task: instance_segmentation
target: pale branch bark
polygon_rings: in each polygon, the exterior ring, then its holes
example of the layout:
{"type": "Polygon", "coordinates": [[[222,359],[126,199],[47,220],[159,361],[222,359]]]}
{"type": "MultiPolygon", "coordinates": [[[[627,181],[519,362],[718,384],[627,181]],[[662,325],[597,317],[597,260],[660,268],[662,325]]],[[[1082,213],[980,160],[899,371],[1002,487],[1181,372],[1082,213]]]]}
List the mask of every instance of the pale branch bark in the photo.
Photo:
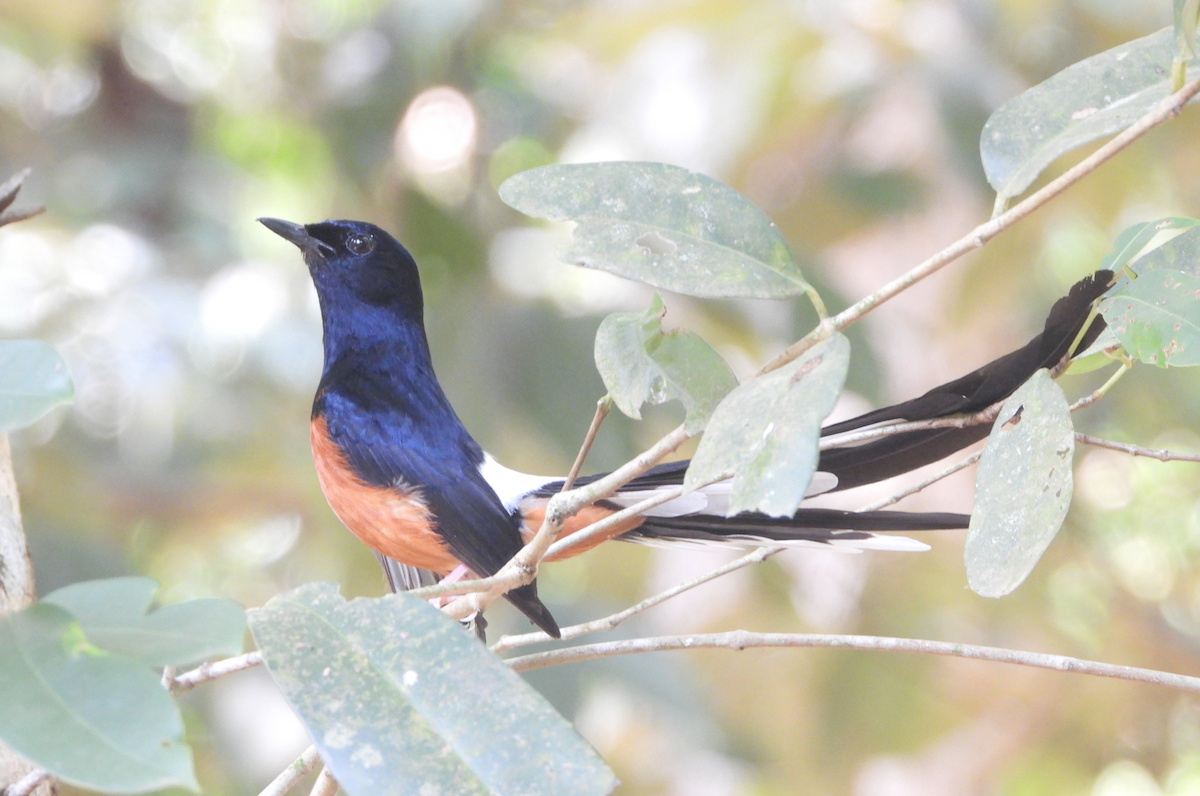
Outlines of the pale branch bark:
{"type": "MultiPolygon", "coordinates": [[[[515,587],[529,583],[536,577],[537,567],[567,520],[585,506],[611,494],[620,486],[643,473],[686,441],[690,436],[681,425],[658,441],[655,445],[613,472],[585,486],[555,495],[548,502],[543,523],[533,538],[494,576],[473,582],[476,588],[487,590],[477,591],[455,600],[442,609],[447,613],[460,619],[484,610],[493,601],[515,587]]],[[[411,592],[426,599],[449,592],[460,584],[438,585],[411,592]]]]}
{"type": "Polygon", "coordinates": [[[994,422],[1005,401],[999,401],[978,412],[967,415],[956,415],[917,421],[896,422],[871,428],[834,434],[821,438],[818,449],[825,450],[859,444],[888,436],[915,431],[949,428],[959,429],[994,422]]]}
{"type": "Polygon", "coordinates": [[[293,788],[306,776],[313,771],[321,761],[319,754],[315,746],[310,746],[303,752],[301,756],[276,777],[258,796],[282,796],[293,788]]]}
{"type": "Polygon", "coordinates": [[[1109,449],[1137,456],[1152,458],[1164,462],[1172,461],[1195,462],[1200,462],[1200,454],[1180,453],[1165,449],[1152,449],[1126,443],[1122,443],[1075,432],[1075,438],[1078,443],[1098,447],[1109,449]]]}
{"type": "Polygon", "coordinates": [[[34,602],[36,595],[33,570],[30,561],[21,520],[18,490],[12,468],[11,450],[7,434],[0,434],[0,614],[21,610],[34,602]]]}
{"type": "Polygon", "coordinates": [[[1100,387],[1091,393],[1082,397],[1069,406],[1069,411],[1074,412],[1091,405],[1104,396],[1107,392],[1125,373],[1129,372],[1132,367],[1132,361],[1128,360],[1120,360],[1122,366],[1112,374],[1112,376],[1100,387]]]}
{"type": "Polygon", "coordinates": [[[44,212],[44,207],[39,206],[18,210],[9,209],[23,185],[24,181],[31,173],[31,169],[27,168],[11,177],[0,185],[0,227],[28,219],[44,212]]]}
{"type": "Polygon", "coordinates": [[[264,661],[260,651],[253,651],[241,655],[216,661],[202,663],[194,669],[169,678],[164,675],[164,683],[172,693],[178,694],[192,689],[199,685],[223,676],[255,667],[261,665],[264,661]]]}
{"type": "Polygon", "coordinates": [[[856,511],[863,512],[876,511],[898,502],[904,498],[921,491],[935,483],[977,462],[984,451],[981,449],[958,462],[921,481],[914,484],[890,496],[866,505],[856,511]]]}
{"type": "Polygon", "coordinates": [[[817,327],[814,331],[788,348],[767,364],[759,373],[769,372],[795,359],[833,331],[840,331],[861,318],[876,307],[967,253],[982,247],[991,239],[1038,209],[1095,170],[1152,129],[1177,115],[1187,103],[1200,92],[1200,77],[1164,99],[1129,127],[1106,143],[1085,159],[1007,211],[980,225],[952,244],[904,274],[817,327]]]}
{"type": "Polygon", "coordinates": [[[611,410],[613,403],[611,396],[607,394],[597,402],[595,413],[575,460],[565,480],[561,492],[569,491],[573,486],[584,464],[602,424],[611,410]]]}
{"type": "Polygon", "coordinates": [[[328,767],[324,767],[318,776],[310,793],[310,796],[335,796],[339,789],[339,784],[333,776],[328,767]]]}
{"type": "MultiPolygon", "coordinates": [[[[696,587],[736,570],[761,562],[785,549],[780,547],[760,547],[741,557],[646,599],[627,609],[601,618],[562,629],[562,640],[567,640],[595,632],[610,631],[631,617],[696,587]]],[[[516,647],[553,640],[547,634],[538,631],[521,635],[503,636],[490,648],[496,654],[516,647]]]]}
{"type": "MultiPolygon", "coordinates": [[[[0,615],[21,610],[33,603],[36,598],[34,575],[28,553],[26,539],[22,526],[18,491],[12,467],[11,452],[8,435],[0,433],[0,615]]],[[[52,791],[53,781],[42,771],[0,742],[0,792],[7,794],[15,787],[32,782],[24,793],[14,796],[26,796],[35,789],[40,791],[44,796],[52,791]]]]}
{"type": "Polygon", "coordinates": [[[610,515],[565,538],[556,540],[547,551],[547,557],[554,557],[597,536],[612,532],[612,528],[632,517],[638,516],[655,507],[679,498],[685,491],[684,487],[679,486],[658,493],[610,515]]]}
{"type": "Polygon", "coordinates": [[[1200,693],[1200,677],[1196,677],[1135,667],[1123,666],[1056,655],[1013,650],[984,646],[905,638],[847,635],[758,633],[739,630],[721,633],[669,636],[598,643],[543,652],[512,658],[507,661],[514,670],[520,672],[560,664],[613,656],[662,651],[704,648],[742,650],[749,648],[788,647],[816,647],[917,653],[989,661],[1161,685],[1200,693]]]}
{"type": "Polygon", "coordinates": [[[4,796],[29,796],[39,786],[50,781],[51,775],[43,769],[34,769],[0,792],[4,796]]]}

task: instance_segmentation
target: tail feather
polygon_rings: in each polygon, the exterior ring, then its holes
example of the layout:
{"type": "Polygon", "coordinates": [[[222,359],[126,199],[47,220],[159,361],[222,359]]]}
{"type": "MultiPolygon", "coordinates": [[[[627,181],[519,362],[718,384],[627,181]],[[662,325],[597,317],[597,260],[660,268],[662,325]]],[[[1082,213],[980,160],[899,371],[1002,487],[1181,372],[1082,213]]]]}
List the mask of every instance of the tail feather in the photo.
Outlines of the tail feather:
{"type": "Polygon", "coordinates": [[[820,508],[801,509],[792,517],[773,517],[757,513],[744,513],[729,517],[710,514],[698,514],[681,517],[648,517],[642,525],[620,539],[653,544],[660,542],[728,543],[736,546],[777,545],[835,546],[856,549],[925,550],[927,545],[904,537],[878,536],[874,531],[917,531],[967,528],[970,519],[969,515],[953,513],[920,513],[896,511],[853,512],[820,508]]]}
{"type": "MultiPolygon", "coordinates": [[[[1007,398],[1040,368],[1055,368],[1069,353],[1076,353],[1091,345],[1105,327],[1104,319],[1096,314],[1085,332],[1080,335],[1091,314],[1093,302],[1108,289],[1114,275],[1111,271],[1101,270],[1075,284],[1069,294],[1056,302],[1049,314],[1043,331],[1026,345],[987,364],[971,373],[935,388],[917,398],[823,428],[822,436],[856,430],[891,420],[917,421],[977,412],[1007,398]]],[[[987,436],[988,425],[959,429],[933,429],[894,435],[861,445],[827,450],[821,454],[819,468],[838,477],[837,491],[876,482],[907,472],[945,457],[987,436]]]]}

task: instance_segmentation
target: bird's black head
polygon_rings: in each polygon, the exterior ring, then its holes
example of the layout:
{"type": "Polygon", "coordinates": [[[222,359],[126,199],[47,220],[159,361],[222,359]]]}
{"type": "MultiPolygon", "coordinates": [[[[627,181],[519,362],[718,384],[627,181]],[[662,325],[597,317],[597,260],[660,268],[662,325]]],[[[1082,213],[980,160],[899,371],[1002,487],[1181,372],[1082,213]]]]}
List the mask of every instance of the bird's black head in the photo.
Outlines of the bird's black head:
{"type": "Polygon", "coordinates": [[[271,218],[260,218],[260,222],[301,249],[318,294],[323,322],[326,373],[345,357],[376,358],[386,350],[408,369],[432,370],[423,323],[423,299],[416,263],[408,251],[386,231],[366,222],[343,220],[302,225],[271,218]]]}
{"type": "Polygon", "coordinates": [[[410,253],[388,233],[373,224],[359,221],[341,220],[302,225],[271,218],[259,218],[260,222],[301,249],[318,292],[324,312],[352,312],[355,304],[391,308],[416,315],[419,321],[423,302],[416,263],[410,253]]]}

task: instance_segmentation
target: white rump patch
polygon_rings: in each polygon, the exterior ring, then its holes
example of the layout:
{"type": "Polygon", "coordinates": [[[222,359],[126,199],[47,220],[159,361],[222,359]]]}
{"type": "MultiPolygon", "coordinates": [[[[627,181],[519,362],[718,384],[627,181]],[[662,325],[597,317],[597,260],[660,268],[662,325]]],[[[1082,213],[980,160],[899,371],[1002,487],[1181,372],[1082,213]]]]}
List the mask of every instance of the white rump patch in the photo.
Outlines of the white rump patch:
{"type": "Polygon", "coordinates": [[[523,499],[530,493],[550,483],[563,480],[559,477],[541,476],[527,474],[504,467],[490,454],[485,453],[484,459],[479,468],[480,473],[496,493],[507,511],[515,512],[523,499]]]}

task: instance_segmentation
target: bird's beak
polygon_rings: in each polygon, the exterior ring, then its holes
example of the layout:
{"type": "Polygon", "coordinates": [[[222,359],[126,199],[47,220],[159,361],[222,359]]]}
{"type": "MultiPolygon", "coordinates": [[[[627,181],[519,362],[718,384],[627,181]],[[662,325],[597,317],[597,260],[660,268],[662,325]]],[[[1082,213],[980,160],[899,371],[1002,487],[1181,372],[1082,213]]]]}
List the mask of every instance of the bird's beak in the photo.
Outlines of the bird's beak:
{"type": "Polygon", "coordinates": [[[305,226],[274,218],[265,217],[256,219],[273,232],[296,245],[307,254],[311,253],[323,259],[326,254],[334,254],[335,250],[330,246],[314,237],[308,232],[305,226]]]}

